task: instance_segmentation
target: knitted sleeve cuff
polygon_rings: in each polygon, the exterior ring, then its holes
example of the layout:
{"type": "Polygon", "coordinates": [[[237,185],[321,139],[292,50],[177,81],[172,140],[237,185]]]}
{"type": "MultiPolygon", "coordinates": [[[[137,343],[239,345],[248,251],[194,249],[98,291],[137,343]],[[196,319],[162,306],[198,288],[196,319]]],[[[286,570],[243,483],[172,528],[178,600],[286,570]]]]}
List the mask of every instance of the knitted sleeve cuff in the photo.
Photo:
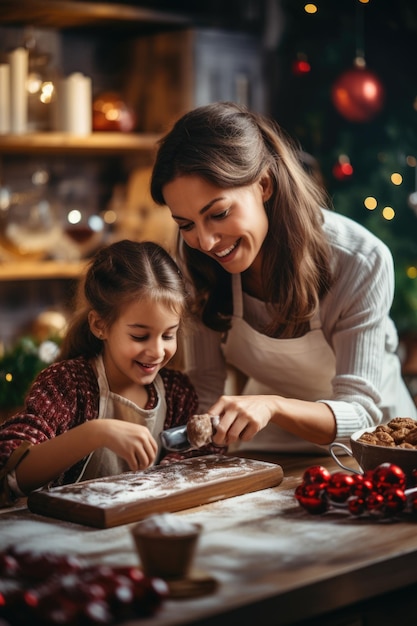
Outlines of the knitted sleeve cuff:
{"type": "Polygon", "coordinates": [[[16,469],[19,464],[28,453],[31,446],[33,445],[28,441],[23,441],[20,446],[13,451],[5,465],[0,472],[0,507],[5,507],[13,505],[17,496],[11,489],[8,478],[8,475],[16,469]]]}

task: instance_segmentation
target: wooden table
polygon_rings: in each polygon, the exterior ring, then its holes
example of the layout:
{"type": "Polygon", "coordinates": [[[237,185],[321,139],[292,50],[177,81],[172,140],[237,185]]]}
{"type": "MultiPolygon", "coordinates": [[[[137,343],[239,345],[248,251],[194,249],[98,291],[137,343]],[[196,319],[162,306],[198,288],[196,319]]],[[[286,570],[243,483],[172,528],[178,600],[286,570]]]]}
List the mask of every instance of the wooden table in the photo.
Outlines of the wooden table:
{"type": "MultiPolygon", "coordinates": [[[[330,457],[289,456],[263,454],[252,457],[278,463],[284,468],[284,479],[280,486],[193,508],[176,514],[202,523],[204,528],[195,561],[195,569],[213,576],[219,584],[216,591],[201,597],[182,599],[167,599],[155,617],[125,622],[126,626],[173,626],[182,624],[217,625],[252,625],[256,624],[336,626],[415,626],[417,603],[417,523],[410,520],[378,522],[363,518],[352,518],[343,512],[333,511],[323,516],[312,516],[300,508],[294,497],[294,490],[304,470],[311,465],[323,464],[331,471],[339,469],[330,457]]],[[[32,514],[23,506],[0,511],[0,549],[16,544],[22,549],[81,555],[92,563],[107,563],[113,565],[135,565],[139,563],[130,534],[130,524],[102,530],[32,514]]],[[[355,462],[347,457],[346,463],[355,468],[355,462]]]]}

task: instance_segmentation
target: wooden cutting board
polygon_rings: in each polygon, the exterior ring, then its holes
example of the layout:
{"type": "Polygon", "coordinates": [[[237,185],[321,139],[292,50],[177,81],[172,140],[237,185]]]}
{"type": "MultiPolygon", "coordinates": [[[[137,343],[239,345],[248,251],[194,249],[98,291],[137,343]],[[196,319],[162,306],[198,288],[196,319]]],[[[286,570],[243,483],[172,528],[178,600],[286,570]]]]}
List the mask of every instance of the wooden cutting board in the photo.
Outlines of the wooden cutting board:
{"type": "Polygon", "coordinates": [[[284,477],[281,465],[245,458],[232,457],[223,455],[208,455],[188,459],[165,466],[156,466],[143,471],[127,473],[34,492],[28,496],[28,508],[32,512],[55,518],[101,528],[107,528],[137,521],[151,514],[165,512],[175,512],[203,504],[279,485],[284,477]]]}

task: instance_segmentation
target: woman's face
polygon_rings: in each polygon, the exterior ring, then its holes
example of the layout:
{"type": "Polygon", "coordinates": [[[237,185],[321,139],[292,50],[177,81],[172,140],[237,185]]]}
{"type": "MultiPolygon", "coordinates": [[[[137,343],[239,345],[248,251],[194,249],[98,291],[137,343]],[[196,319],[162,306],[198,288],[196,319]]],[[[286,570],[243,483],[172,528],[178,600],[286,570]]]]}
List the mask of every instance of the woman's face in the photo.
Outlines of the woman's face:
{"type": "Polygon", "coordinates": [[[185,242],[191,247],[199,250],[214,259],[226,270],[231,273],[241,273],[248,269],[259,256],[268,228],[268,220],[263,203],[271,196],[271,186],[269,177],[265,176],[257,182],[247,186],[224,189],[214,185],[197,175],[180,176],[164,186],[163,191],[165,201],[168,206],[185,242]]]}

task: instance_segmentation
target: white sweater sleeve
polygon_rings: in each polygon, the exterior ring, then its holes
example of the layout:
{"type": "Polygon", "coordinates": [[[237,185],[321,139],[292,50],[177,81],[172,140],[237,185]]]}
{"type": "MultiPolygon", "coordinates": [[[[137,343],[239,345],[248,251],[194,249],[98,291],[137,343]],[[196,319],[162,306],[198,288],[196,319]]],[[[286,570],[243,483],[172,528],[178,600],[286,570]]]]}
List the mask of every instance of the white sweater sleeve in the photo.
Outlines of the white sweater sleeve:
{"type": "Polygon", "coordinates": [[[366,237],[361,243],[356,226],[356,232],[347,230],[344,238],[339,230],[336,246],[338,260],[334,284],[331,291],[324,300],[322,310],[323,331],[334,351],[336,359],[336,374],[332,382],[333,392],[332,398],[322,399],[333,411],[337,424],[337,437],[343,437],[365,427],[372,427],[397,415],[402,408],[415,412],[415,408],[401,378],[399,359],[395,353],[398,341],[395,328],[389,316],[394,290],[394,272],[392,256],[388,248],[381,242],[371,236],[366,237]]]}

